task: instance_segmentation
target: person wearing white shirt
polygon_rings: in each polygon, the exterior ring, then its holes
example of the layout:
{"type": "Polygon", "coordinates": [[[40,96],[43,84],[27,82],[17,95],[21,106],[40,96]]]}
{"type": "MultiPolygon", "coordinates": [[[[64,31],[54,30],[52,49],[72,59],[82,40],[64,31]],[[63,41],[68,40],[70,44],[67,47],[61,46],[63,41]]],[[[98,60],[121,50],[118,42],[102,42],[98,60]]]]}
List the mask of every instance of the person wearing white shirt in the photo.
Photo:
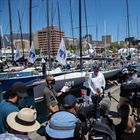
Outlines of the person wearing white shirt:
{"type": "Polygon", "coordinates": [[[89,98],[88,105],[92,104],[92,101],[91,96],[98,95],[103,92],[103,88],[105,88],[106,84],[105,78],[103,74],[99,71],[99,67],[98,66],[94,66],[93,71],[94,72],[90,74],[88,80],[88,88],[90,89],[90,93],[89,98]]]}

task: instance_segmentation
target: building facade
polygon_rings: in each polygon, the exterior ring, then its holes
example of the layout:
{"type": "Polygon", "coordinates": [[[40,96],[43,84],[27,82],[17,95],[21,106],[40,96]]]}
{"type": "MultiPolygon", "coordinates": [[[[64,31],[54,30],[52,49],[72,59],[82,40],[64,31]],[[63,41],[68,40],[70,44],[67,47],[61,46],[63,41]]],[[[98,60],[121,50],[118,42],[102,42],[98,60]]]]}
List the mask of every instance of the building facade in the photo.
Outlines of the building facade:
{"type": "Polygon", "coordinates": [[[92,35],[90,33],[89,35],[85,35],[85,38],[88,43],[92,44],[92,35]]]}
{"type": "Polygon", "coordinates": [[[77,44],[76,39],[71,38],[69,37],[65,37],[65,45],[66,47],[72,45],[77,46],[77,44]]]}
{"type": "Polygon", "coordinates": [[[113,42],[113,38],[112,35],[105,35],[107,36],[102,36],[102,43],[104,44],[106,44],[104,43],[109,44],[113,42]],[[105,43],[105,41],[106,41],[106,42],[105,43]]]}
{"type": "Polygon", "coordinates": [[[52,54],[53,56],[57,54],[62,37],[63,39],[64,37],[64,31],[62,30],[58,30],[60,29],[54,26],[50,26],[48,30],[48,28],[43,28],[43,29],[38,31],[38,47],[40,50],[41,48],[44,54],[48,54],[49,51],[51,56],[52,54]],[[48,40],[48,32],[49,34],[49,43],[48,40]]]}
{"type": "Polygon", "coordinates": [[[28,40],[24,40],[23,38],[23,45],[22,47],[22,43],[21,39],[16,39],[18,40],[13,40],[14,49],[15,51],[18,46],[22,55],[23,55],[23,47],[24,49],[24,56],[27,57],[30,49],[30,41],[28,40]]]}

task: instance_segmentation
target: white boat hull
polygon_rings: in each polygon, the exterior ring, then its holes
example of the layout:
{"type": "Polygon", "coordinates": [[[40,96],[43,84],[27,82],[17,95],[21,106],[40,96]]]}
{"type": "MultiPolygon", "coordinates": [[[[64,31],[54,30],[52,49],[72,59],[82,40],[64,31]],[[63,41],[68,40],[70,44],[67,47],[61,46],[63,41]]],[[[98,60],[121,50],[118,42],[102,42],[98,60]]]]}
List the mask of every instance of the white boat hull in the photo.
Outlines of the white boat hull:
{"type": "MultiPolygon", "coordinates": [[[[80,85],[84,85],[83,84],[86,80],[88,78],[87,72],[73,72],[75,73],[71,73],[62,75],[55,77],[56,83],[54,86],[54,88],[58,93],[62,88],[63,86],[67,86],[73,88],[79,87],[80,85]]],[[[43,91],[46,85],[46,81],[44,80],[39,81],[35,82],[32,84],[28,86],[34,86],[34,98],[35,102],[37,102],[43,99],[43,91]]],[[[114,76],[120,72],[122,70],[117,69],[113,69],[115,70],[103,71],[102,72],[104,75],[106,79],[110,77],[114,76]]],[[[93,73],[91,72],[89,73],[88,74],[93,73]]]]}

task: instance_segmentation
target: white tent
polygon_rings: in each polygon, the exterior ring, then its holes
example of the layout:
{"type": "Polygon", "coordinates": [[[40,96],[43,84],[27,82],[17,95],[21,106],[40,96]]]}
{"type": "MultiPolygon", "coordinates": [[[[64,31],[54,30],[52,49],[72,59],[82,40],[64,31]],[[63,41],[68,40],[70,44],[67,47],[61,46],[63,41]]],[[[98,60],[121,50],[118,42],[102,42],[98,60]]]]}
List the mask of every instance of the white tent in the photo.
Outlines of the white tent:
{"type": "Polygon", "coordinates": [[[135,55],[137,54],[138,50],[135,48],[122,48],[118,50],[118,54],[123,56],[126,57],[130,54],[134,56],[135,55]]]}

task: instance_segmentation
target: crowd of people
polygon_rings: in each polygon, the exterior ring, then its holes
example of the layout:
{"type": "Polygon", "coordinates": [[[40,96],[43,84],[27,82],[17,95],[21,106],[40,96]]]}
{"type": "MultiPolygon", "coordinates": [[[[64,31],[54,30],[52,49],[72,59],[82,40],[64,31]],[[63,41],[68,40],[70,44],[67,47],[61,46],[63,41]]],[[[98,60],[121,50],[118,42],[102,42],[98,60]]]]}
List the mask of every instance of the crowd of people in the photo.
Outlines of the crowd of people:
{"type": "MultiPolygon", "coordinates": [[[[129,71],[125,68],[122,72],[123,75],[117,80],[112,81],[108,80],[108,84],[114,84],[120,87],[120,98],[119,103],[116,109],[117,109],[118,116],[121,120],[119,124],[115,125],[112,120],[109,116],[109,113],[111,105],[111,101],[106,98],[100,98],[101,92],[102,94],[106,85],[106,81],[103,74],[99,71],[99,67],[95,66],[93,69],[93,73],[89,76],[88,82],[88,86],[86,88],[90,89],[90,93],[84,96],[85,102],[86,102],[85,106],[79,107],[78,100],[74,95],[65,93],[60,91],[61,92],[56,92],[53,87],[55,83],[55,77],[52,75],[46,75],[46,85],[44,89],[44,98],[46,111],[48,115],[48,120],[45,127],[45,136],[47,140],[86,140],[85,136],[90,130],[89,124],[87,122],[88,119],[87,116],[91,118],[95,115],[90,116],[91,112],[96,113],[95,118],[93,118],[94,121],[98,121],[103,124],[107,124],[108,120],[112,121],[114,128],[113,135],[114,140],[127,140],[127,139],[131,140],[133,139],[138,140],[139,138],[140,128],[135,121],[132,115],[132,108],[128,101],[128,97],[132,96],[132,92],[127,92],[123,88],[123,84],[134,83],[134,79],[129,76],[129,71]],[[64,97],[60,106],[59,107],[57,97],[62,95],[64,93],[64,97]],[[99,113],[97,118],[97,112],[99,113]]],[[[28,133],[31,132],[36,131],[42,126],[37,120],[37,111],[31,106],[21,107],[19,103],[24,98],[28,98],[27,88],[25,84],[21,82],[16,82],[6,91],[5,95],[5,99],[0,102],[0,140],[30,140],[28,133]]],[[[70,89],[66,89],[66,93],[67,91],[70,89]]]]}

